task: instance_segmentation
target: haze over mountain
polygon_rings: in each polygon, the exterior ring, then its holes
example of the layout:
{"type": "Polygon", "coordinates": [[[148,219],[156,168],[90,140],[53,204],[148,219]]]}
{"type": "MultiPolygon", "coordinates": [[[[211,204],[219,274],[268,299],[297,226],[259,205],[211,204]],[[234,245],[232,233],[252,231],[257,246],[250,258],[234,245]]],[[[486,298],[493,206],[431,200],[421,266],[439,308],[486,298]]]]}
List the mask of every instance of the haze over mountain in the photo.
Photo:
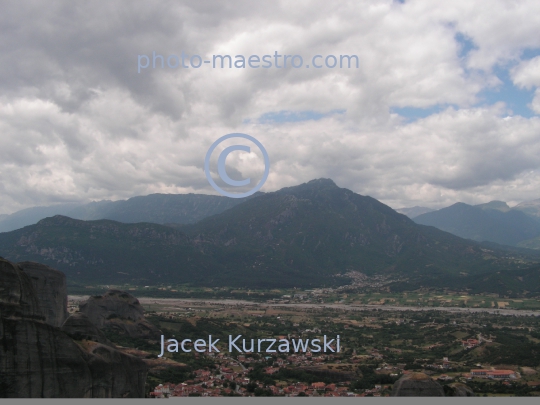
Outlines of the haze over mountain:
{"type": "Polygon", "coordinates": [[[318,179],[303,184],[256,196],[222,213],[178,229],[150,223],[124,224],[108,220],[84,221],[58,216],[42,220],[37,224],[0,235],[0,255],[15,261],[30,260],[42,262],[64,271],[71,283],[133,283],[145,285],[164,283],[185,283],[199,285],[218,285],[262,287],[320,286],[347,282],[345,278],[335,276],[357,270],[369,275],[392,274],[428,285],[442,276],[460,277],[461,273],[478,274],[520,267],[518,259],[509,259],[507,253],[484,249],[477,244],[431,227],[419,225],[376,200],[339,187],[327,179],[318,179]]]}
{"type": "Polygon", "coordinates": [[[76,219],[86,220],[109,219],[125,223],[148,222],[163,224],[169,223],[184,224],[193,223],[203,218],[220,213],[244,201],[245,200],[212,195],[198,194],[150,194],[152,195],[134,197],[127,200],[113,201],[101,201],[84,204],[62,204],[53,206],[28,208],[0,218],[0,232],[6,232],[21,228],[25,226],[34,224],[44,218],[61,215],[76,219]]]}
{"type": "Polygon", "coordinates": [[[480,204],[476,205],[475,206],[484,210],[497,210],[503,212],[507,212],[511,210],[511,209],[506,202],[494,200],[487,203],[480,204]]]}
{"type": "Polygon", "coordinates": [[[518,210],[519,210],[527,214],[537,218],[540,219],[540,199],[535,200],[523,202],[512,208],[518,210]]]}
{"type": "Polygon", "coordinates": [[[434,211],[433,209],[425,207],[419,206],[413,206],[415,207],[406,208],[402,208],[396,209],[397,212],[405,215],[412,219],[422,214],[434,211]]]}
{"type": "Polygon", "coordinates": [[[69,203],[67,204],[61,204],[53,206],[41,206],[28,208],[21,210],[9,215],[0,216],[0,232],[6,232],[24,227],[25,226],[37,223],[40,220],[44,218],[56,215],[70,215],[73,210],[77,207],[79,207],[79,204],[69,203]]]}
{"type": "Polygon", "coordinates": [[[417,216],[414,221],[420,224],[433,226],[461,237],[478,241],[489,241],[507,245],[520,246],[525,242],[540,236],[540,222],[530,215],[517,207],[511,209],[505,202],[493,201],[489,203],[474,206],[463,203],[457,203],[449,207],[417,216]]]}

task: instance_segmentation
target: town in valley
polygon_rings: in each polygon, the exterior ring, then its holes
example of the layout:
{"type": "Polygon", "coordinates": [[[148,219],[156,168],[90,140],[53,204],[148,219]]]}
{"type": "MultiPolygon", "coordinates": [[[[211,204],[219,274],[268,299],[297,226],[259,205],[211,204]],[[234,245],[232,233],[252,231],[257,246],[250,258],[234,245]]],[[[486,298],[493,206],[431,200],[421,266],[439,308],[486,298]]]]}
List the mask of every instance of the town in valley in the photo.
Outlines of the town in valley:
{"type": "MultiPolygon", "coordinates": [[[[420,291],[394,295],[381,290],[361,293],[324,289],[308,291],[253,291],[228,289],[228,299],[211,297],[219,294],[220,289],[193,290],[191,296],[201,294],[206,298],[173,298],[175,287],[151,287],[154,292],[169,293],[167,298],[145,296],[143,287],[138,288],[143,294],[138,298],[145,311],[145,318],[169,337],[195,340],[201,336],[211,336],[222,339],[216,345],[220,351],[165,352],[160,358],[160,341],[131,338],[112,329],[104,332],[125,353],[142,358],[150,368],[145,395],[155,398],[182,396],[318,396],[333,397],[390,396],[396,382],[406,376],[427,378],[439,384],[445,395],[473,395],[477,396],[540,395],[540,314],[535,309],[539,300],[468,295],[463,292],[434,292],[420,291]],[[241,335],[251,339],[272,338],[279,339],[315,339],[339,334],[341,338],[341,352],[295,352],[292,348],[288,353],[244,352],[229,353],[226,346],[229,335],[241,335]]],[[[69,312],[76,312],[84,296],[72,295],[68,303],[69,312]]]]}

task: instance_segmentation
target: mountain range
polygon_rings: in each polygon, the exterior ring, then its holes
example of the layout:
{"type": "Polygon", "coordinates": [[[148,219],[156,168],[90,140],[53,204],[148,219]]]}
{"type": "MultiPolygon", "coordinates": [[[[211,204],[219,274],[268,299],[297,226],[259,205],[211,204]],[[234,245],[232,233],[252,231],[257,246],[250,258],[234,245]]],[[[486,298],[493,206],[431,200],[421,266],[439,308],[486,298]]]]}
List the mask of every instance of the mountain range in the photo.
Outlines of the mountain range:
{"type": "Polygon", "coordinates": [[[461,237],[478,241],[489,241],[506,245],[534,248],[540,248],[540,200],[520,204],[512,209],[503,201],[493,201],[489,203],[474,206],[463,203],[457,203],[445,208],[416,216],[413,220],[418,224],[433,226],[461,237]]]}
{"type": "Polygon", "coordinates": [[[86,220],[109,219],[126,223],[149,222],[161,224],[173,223],[178,224],[186,224],[193,223],[203,218],[220,213],[242,202],[242,200],[218,196],[191,193],[189,194],[155,194],[134,197],[127,200],[113,201],[106,200],[82,204],[73,203],[50,206],[33,207],[18,211],[10,215],[0,216],[0,232],[6,232],[21,228],[25,226],[34,224],[44,218],[61,215],[76,219],[86,220]]]}
{"type": "MultiPolygon", "coordinates": [[[[109,219],[125,223],[147,222],[174,226],[179,229],[186,224],[193,224],[207,217],[221,213],[245,201],[244,199],[234,199],[218,196],[199,194],[153,194],[134,197],[127,200],[113,201],[104,200],[83,204],[70,203],[44,207],[35,207],[22,210],[9,215],[4,214],[0,215],[0,232],[7,232],[31,225],[45,218],[60,215],[75,219],[90,220],[109,219]]],[[[420,206],[396,209],[396,211],[407,216],[420,224],[433,226],[461,237],[478,241],[486,241],[532,249],[540,249],[540,199],[521,203],[511,208],[504,201],[493,201],[484,204],[474,205],[460,203],[438,210],[420,206]]]]}
{"type": "Polygon", "coordinates": [[[71,283],[129,283],[144,285],[171,283],[214,286],[226,285],[259,288],[282,287],[312,287],[347,283],[346,272],[357,271],[368,275],[385,274],[411,282],[430,285],[443,278],[458,278],[470,275],[490,274],[496,271],[518,270],[528,267],[526,254],[485,247],[430,226],[423,226],[376,200],[339,187],[330,179],[318,179],[296,186],[253,196],[220,213],[178,228],[150,223],[127,224],[109,220],[84,221],[62,216],[47,218],[24,228],[0,234],[0,254],[12,261],[32,260],[44,263],[65,272],[71,283]]]}
{"type": "Polygon", "coordinates": [[[415,207],[405,208],[400,208],[396,209],[396,211],[407,216],[412,219],[422,214],[434,211],[433,209],[425,207],[419,206],[413,206],[415,207]]]}

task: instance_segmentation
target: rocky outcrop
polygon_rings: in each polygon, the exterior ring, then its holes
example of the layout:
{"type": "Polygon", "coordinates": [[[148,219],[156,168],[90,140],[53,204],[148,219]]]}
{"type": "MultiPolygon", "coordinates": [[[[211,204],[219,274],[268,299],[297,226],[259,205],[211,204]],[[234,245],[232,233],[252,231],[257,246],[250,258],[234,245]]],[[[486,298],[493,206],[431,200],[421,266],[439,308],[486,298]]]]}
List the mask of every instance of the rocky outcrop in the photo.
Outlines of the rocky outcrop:
{"type": "Polygon", "coordinates": [[[97,342],[87,341],[83,341],[79,343],[85,350],[87,354],[86,360],[90,370],[92,379],[92,398],[143,398],[145,393],[144,390],[148,371],[148,367],[144,361],[133,356],[125,354],[109,346],[97,342]]]}
{"type": "Polygon", "coordinates": [[[475,396],[474,392],[470,387],[465,384],[461,383],[453,383],[444,387],[446,396],[469,397],[475,396]]]}
{"type": "Polygon", "coordinates": [[[410,397],[437,397],[444,396],[444,392],[443,387],[424,373],[413,373],[409,374],[406,374],[393,384],[392,396],[410,397]]]}
{"type": "Polygon", "coordinates": [[[45,323],[45,317],[41,311],[37,294],[29,277],[16,265],[8,261],[0,259],[0,279],[3,287],[0,293],[0,397],[90,397],[92,385],[91,373],[82,350],[66,335],[57,328],[45,323]]]}
{"type": "Polygon", "coordinates": [[[107,339],[105,335],[93,324],[90,321],[85,314],[78,312],[71,315],[62,326],[61,330],[73,339],[79,341],[86,340],[100,343],[114,348],[116,346],[107,339]]]}
{"type": "Polygon", "coordinates": [[[20,269],[18,266],[0,257],[0,277],[2,289],[0,291],[0,315],[2,319],[7,318],[21,318],[29,320],[35,320],[44,321],[45,318],[40,309],[37,294],[35,294],[31,281],[20,269]]]}
{"type": "MultiPolygon", "coordinates": [[[[45,315],[41,309],[40,296],[45,297],[44,308],[52,308],[51,299],[53,292],[48,292],[46,286],[51,284],[47,281],[32,280],[18,265],[0,258],[0,397],[86,398],[97,397],[144,397],[144,391],[147,367],[143,361],[135,357],[120,352],[112,347],[99,343],[102,336],[91,329],[81,316],[76,316],[72,321],[68,320],[66,330],[80,340],[75,341],[58,327],[53,326],[48,322],[58,322],[59,317],[55,314],[45,315]],[[39,295],[34,286],[36,282],[44,288],[39,295]],[[96,337],[97,342],[84,340],[89,337],[96,337]],[[76,331],[82,333],[78,337],[76,331]]],[[[58,301],[64,301],[64,297],[59,296],[58,301]]]]}
{"type": "Polygon", "coordinates": [[[67,290],[65,274],[59,271],[42,264],[33,262],[23,262],[18,264],[21,269],[29,276],[37,295],[40,305],[41,310],[45,316],[45,321],[53,326],[60,327],[68,317],[67,306],[67,290]]]}
{"type": "Polygon", "coordinates": [[[85,314],[91,322],[100,329],[107,329],[136,338],[154,339],[159,340],[162,332],[144,318],[144,310],[137,299],[130,294],[126,292],[118,290],[110,290],[101,296],[92,296],[86,301],[80,304],[79,308],[80,312],[85,314]]]}
{"type": "Polygon", "coordinates": [[[0,321],[0,357],[2,361],[0,368],[0,398],[19,397],[25,398],[38,397],[45,398],[66,397],[70,398],[77,397],[87,398],[92,397],[92,374],[84,353],[73,340],[57,329],[45,323],[28,320],[2,317],[0,321]]]}

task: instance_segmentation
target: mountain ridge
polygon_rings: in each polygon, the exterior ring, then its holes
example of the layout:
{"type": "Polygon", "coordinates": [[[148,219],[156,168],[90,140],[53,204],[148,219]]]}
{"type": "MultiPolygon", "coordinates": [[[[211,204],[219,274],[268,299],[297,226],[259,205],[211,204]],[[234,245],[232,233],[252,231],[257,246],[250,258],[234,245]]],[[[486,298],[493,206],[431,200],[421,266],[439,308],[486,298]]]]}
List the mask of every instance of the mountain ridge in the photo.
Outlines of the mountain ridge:
{"type": "Polygon", "coordinates": [[[395,210],[397,212],[405,215],[412,219],[416,217],[425,213],[431,212],[436,210],[427,207],[419,206],[415,206],[413,207],[407,207],[399,208],[395,210]]]}
{"type": "Polygon", "coordinates": [[[125,224],[109,220],[83,221],[60,216],[45,219],[34,225],[0,235],[0,254],[13,260],[28,260],[39,261],[64,271],[73,282],[156,284],[166,282],[199,285],[232,285],[262,288],[273,287],[311,287],[344,283],[343,278],[335,276],[352,271],[359,271],[368,274],[392,274],[427,282],[443,275],[455,276],[464,271],[473,274],[517,267],[517,261],[508,259],[505,252],[488,253],[478,244],[428,226],[420,225],[373,198],[357,194],[326,179],[318,179],[307,183],[256,196],[223,212],[177,229],[152,223],[125,224]]]}
{"type": "Polygon", "coordinates": [[[505,202],[494,201],[489,203],[475,206],[459,202],[445,208],[415,217],[414,221],[423,225],[433,226],[461,237],[478,241],[489,241],[507,245],[516,246],[521,242],[535,238],[540,237],[540,223],[521,210],[509,209],[505,202]]]}
{"type": "Polygon", "coordinates": [[[41,219],[57,215],[61,215],[76,219],[87,220],[109,219],[126,223],[151,222],[160,224],[171,223],[181,224],[192,223],[208,216],[214,215],[243,202],[242,200],[220,196],[201,194],[164,194],[156,193],[151,195],[133,197],[126,200],[112,201],[108,200],[96,201],[85,204],[71,203],[52,206],[28,208],[0,218],[0,232],[7,232],[37,223],[41,219]]]}

